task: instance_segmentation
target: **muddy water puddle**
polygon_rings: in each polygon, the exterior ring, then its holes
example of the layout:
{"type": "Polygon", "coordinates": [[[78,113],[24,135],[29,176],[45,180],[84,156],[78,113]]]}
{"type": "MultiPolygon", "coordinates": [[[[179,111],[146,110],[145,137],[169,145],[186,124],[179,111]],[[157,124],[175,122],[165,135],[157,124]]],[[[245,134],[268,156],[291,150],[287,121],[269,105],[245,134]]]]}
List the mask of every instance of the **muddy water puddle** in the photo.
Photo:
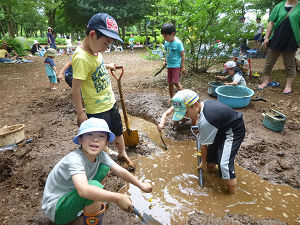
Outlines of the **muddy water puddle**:
{"type": "MultiPolygon", "coordinates": [[[[127,192],[131,197],[134,206],[142,212],[149,214],[158,220],[163,224],[186,224],[188,217],[196,211],[201,211],[207,214],[222,217],[226,214],[230,213],[234,214],[239,213],[248,215],[258,218],[275,218],[290,224],[299,224],[300,218],[300,192],[290,187],[281,185],[275,185],[260,178],[259,176],[236,165],[236,170],[238,182],[238,194],[235,196],[228,195],[222,181],[218,176],[217,171],[213,172],[204,171],[204,188],[199,187],[196,167],[197,163],[197,158],[196,154],[197,150],[195,141],[183,141],[177,142],[170,139],[164,138],[169,150],[162,150],[154,155],[146,157],[140,156],[134,160],[137,164],[137,169],[135,175],[144,182],[151,182],[154,188],[152,193],[143,193],[138,188],[131,184],[124,187],[120,192],[127,192]]],[[[160,146],[163,146],[155,125],[138,118],[131,119],[131,129],[136,129],[148,135],[150,139],[160,146]]]]}

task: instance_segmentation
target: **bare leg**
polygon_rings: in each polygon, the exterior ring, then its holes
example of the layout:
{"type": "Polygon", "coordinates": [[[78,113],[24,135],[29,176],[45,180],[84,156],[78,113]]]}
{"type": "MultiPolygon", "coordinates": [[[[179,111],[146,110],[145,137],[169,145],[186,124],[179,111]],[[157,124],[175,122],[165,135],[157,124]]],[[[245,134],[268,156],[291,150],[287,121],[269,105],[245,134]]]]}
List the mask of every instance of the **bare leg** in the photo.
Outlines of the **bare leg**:
{"type": "Polygon", "coordinates": [[[287,78],[286,86],[285,87],[285,91],[291,91],[292,89],[292,83],[294,79],[295,78],[287,78]]]}
{"type": "Polygon", "coordinates": [[[95,214],[100,211],[102,203],[99,201],[95,201],[90,205],[85,207],[84,210],[86,213],[91,214],[95,214]]]}
{"type": "Polygon", "coordinates": [[[228,190],[230,195],[236,195],[237,193],[237,181],[235,177],[234,179],[230,179],[226,180],[227,186],[228,186],[228,190]]]}
{"type": "Polygon", "coordinates": [[[209,162],[207,162],[207,170],[211,172],[214,171],[215,171],[216,167],[216,164],[209,162]]]}
{"type": "Polygon", "coordinates": [[[169,91],[170,99],[174,96],[174,87],[172,82],[170,82],[168,83],[169,87],[169,91]]]}
{"type": "Polygon", "coordinates": [[[176,87],[178,91],[182,90],[182,86],[180,82],[174,84],[176,87]]]}
{"type": "Polygon", "coordinates": [[[125,145],[123,135],[119,135],[121,136],[117,136],[114,142],[114,143],[116,146],[118,150],[118,158],[125,161],[128,166],[132,169],[135,169],[135,165],[134,164],[127,155],[126,151],[125,150],[125,145]]]}

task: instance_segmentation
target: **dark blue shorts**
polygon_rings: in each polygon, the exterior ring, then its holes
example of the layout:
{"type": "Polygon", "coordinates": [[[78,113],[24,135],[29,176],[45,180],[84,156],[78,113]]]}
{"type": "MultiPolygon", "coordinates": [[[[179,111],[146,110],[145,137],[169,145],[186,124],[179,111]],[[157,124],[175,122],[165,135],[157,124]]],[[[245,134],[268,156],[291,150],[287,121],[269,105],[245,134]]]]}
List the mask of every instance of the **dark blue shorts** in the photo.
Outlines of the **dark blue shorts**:
{"type": "Polygon", "coordinates": [[[232,179],[236,178],[234,166],[234,159],[240,147],[245,135],[245,128],[244,124],[243,119],[236,122],[235,127],[229,128],[225,131],[217,133],[213,144],[209,145],[207,151],[207,162],[218,164],[220,176],[223,179],[232,179]]]}
{"type": "Polygon", "coordinates": [[[254,40],[261,40],[261,34],[261,33],[254,36],[254,40]]]}
{"type": "Polygon", "coordinates": [[[73,74],[71,73],[65,73],[65,82],[70,86],[68,87],[72,87],[73,74]]]}
{"type": "Polygon", "coordinates": [[[122,135],[123,129],[121,118],[118,109],[116,102],[113,107],[109,110],[108,111],[96,114],[87,114],[88,119],[89,118],[93,117],[103,119],[106,121],[110,129],[115,135],[115,136],[119,136],[122,135]]]}

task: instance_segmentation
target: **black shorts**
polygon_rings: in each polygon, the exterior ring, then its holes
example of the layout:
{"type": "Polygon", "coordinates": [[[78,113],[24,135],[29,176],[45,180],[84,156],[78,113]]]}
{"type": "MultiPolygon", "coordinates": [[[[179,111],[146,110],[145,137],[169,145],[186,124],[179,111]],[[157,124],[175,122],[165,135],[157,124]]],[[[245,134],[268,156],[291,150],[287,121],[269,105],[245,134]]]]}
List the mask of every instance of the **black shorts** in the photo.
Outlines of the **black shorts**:
{"type": "Polygon", "coordinates": [[[89,118],[93,117],[95,118],[104,119],[107,123],[109,127],[109,129],[116,135],[114,136],[119,136],[122,134],[123,130],[122,121],[121,122],[121,117],[118,110],[117,104],[115,103],[113,107],[109,110],[108,111],[96,114],[87,114],[88,119],[89,118]]]}
{"type": "Polygon", "coordinates": [[[213,144],[209,145],[207,151],[207,162],[218,164],[220,176],[223,179],[232,179],[236,178],[234,167],[234,158],[237,153],[244,138],[245,134],[245,127],[242,118],[233,128],[229,128],[225,131],[217,133],[213,144]]]}

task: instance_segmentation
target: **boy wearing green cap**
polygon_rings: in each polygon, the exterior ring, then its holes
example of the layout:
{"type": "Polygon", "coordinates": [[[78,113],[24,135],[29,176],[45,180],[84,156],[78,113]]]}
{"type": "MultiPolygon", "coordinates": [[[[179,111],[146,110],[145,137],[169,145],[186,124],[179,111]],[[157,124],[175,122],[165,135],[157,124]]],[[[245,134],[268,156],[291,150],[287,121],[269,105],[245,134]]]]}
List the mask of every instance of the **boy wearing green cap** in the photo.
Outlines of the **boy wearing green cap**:
{"type": "Polygon", "coordinates": [[[101,222],[105,208],[104,202],[114,202],[123,210],[132,212],[133,208],[132,203],[128,195],[115,192],[107,191],[101,183],[108,174],[110,170],[117,176],[130,183],[136,186],[145,192],[152,192],[152,186],[148,183],[142,183],[132,174],[120,166],[109,157],[104,151],[105,147],[115,140],[115,136],[110,130],[105,120],[96,118],[90,118],[82,123],[77,134],[73,139],[74,143],[81,146],[62,158],[54,167],[48,176],[45,186],[43,195],[42,208],[49,219],[57,224],[66,224],[76,219],[79,213],[83,210],[84,216],[84,224],[103,224],[101,222]]]}
{"type": "Polygon", "coordinates": [[[192,119],[192,125],[198,125],[198,139],[201,145],[202,162],[198,167],[198,169],[204,169],[206,165],[208,170],[214,170],[217,164],[221,178],[225,180],[230,194],[234,196],[237,192],[237,182],[234,167],[234,159],[245,136],[245,129],[242,112],[238,112],[227,106],[217,101],[207,100],[200,102],[199,97],[193,90],[186,89],[176,93],[172,99],[172,106],[164,113],[158,126],[159,130],[163,129],[167,117],[174,112],[172,120],[175,121],[179,121],[185,117],[192,119]]]}

